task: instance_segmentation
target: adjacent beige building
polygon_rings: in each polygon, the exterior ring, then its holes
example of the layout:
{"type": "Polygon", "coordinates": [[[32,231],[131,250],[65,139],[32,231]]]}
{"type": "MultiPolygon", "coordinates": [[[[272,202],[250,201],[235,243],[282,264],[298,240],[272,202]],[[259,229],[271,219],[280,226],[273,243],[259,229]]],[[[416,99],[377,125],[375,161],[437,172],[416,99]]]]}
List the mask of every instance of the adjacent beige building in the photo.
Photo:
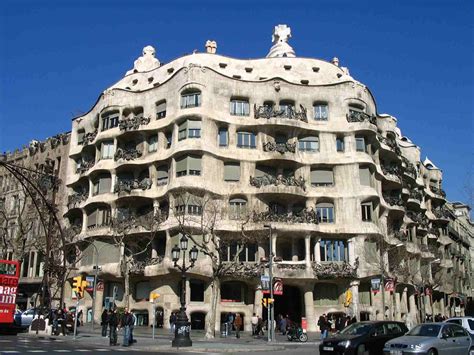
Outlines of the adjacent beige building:
{"type": "MultiPolygon", "coordinates": [[[[316,330],[316,320],[323,313],[344,313],[362,319],[383,318],[381,293],[371,293],[371,280],[378,277],[397,278],[394,291],[386,291],[386,317],[414,323],[422,317],[434,314],[462,314],[468,297],[472,296],[471,250],[473,231],[466,205],[448,204],[442,186],[442,172],[428,158],[422,162],[420,148],[402,133],[394,116],[378,113],[373,95],[367,87],[352,77],[336,57],[331,61],[297,57],[288,42],[292,32],[284,25],[275,27],[272,46],[266,58],[244,60],[216,55],[217,44],[211,40],[206,43],[206,53],[194,53],[161,65],[152,46],[147,46],[124,78],[103,92],[89,112],[73,120],[65,178],[68,200],[63,218],[78,231],[76,238],[81,254],[76,263],[77,274],[93,275],[95,264],[101,266],[95,308],[100,309],[116,288],[116,303],[121,306],[128,302],[144,325],[153,322],[150,292],[160,294],[157,304],[167,328],[170,313],[179,308],[179,274],[173,266],[170,250],[180,239],[180,216],[198,216],[204,213],[203,202],[211,200],[219,204],[219,219],[215,225],[216,234],[234,233],[237,241],[244,225],[246,234],[267,234],[264,224],[272,227],[273,276],[283,279],[284,295],[275,297],[275,314],[287,314],[296,321],[305,316],[311,331],[316,330]],[[163,220],[142,258],[142,267],[130,273],[129,301],[124,300],[123,255],[126,249],[114,240],[110,223],[115,218],[136,218],[151,212],[160,215],[163,220]]],[[[269,271],[264,267],[269,256],[268,239],[247,243],[238,260],[250,270],[245,276],[240,273],[223,277],[217,312],[217,325],[227,312],[240,312],[244,317],[245,329],[249,331],[252,312],[265,317],[259,276],[269,271]]],[[[187,310],[194,328],[204,327],[210,304],[210,260],[201,253],[195,267],[188,271],[187,292],[187,310]]],[[[80,304],[90,320],[91,295],[87,292],[80,304]]],[[[127,236],[134,242],[144,236],[144,230],[135,229],[127,236]]],[[[231,261],[237,248],[231,245],[221,255],[231,261]]],[[[65,301],[70,305],[75,304],[68,292],[65,301]]]]}

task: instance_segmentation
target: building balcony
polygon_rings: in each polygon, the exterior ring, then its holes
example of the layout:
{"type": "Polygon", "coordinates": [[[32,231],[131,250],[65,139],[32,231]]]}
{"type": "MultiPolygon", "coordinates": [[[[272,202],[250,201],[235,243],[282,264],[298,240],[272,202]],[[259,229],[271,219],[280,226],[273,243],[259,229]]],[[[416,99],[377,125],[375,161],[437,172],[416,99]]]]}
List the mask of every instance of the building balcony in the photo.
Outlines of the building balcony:
{"type": "Polygon", "coordinates": [[[342,278],[353,278],[357,277],[358,259],[353,267],[349,262],[342,261],[326,262],[313,262],[312,267],[314,275],[319,279],[342,278]]]}
{"type": "Polygon", "coordinates": [[[68,208],[71,209],[77,207],[84,201],[86,201],[89,196],[89,192],[87,188],[83,188],[78,191],[76,191],[72,194],[68,196],[68,208]]]}
{"type": "Polygon", "coordinates": [[[409,197],[408,198],[417,202],[420,203],[423,201],[423,192],[418,189],[411,188],[407,190],[410,192],[408,193],[409,197]]]}
{"type": "Polygon", "coordinates": [[[417,223],[419,227],[420,228],[428,230],[429,228],[429,220],[428,220],[423,212],[420,212],[408,211],[406,215],[409,218],[415,223],[417,223]]]}
{"type": "Polygon", "coordinates": [[[318,224],[319,222],[317,212],[312,209],[308,210],[305,209],[298,213],[279,213],[269,210],[265,212],[253,212],[252,218],[253,222],[271,222],[294,223],[299,223],[318,224]]]}
{"type": "Polygon", "coordinates": [[[401,151],[395,139],[393,138],[387,138],[380,134],[377,134],[377,138],[378,140],[382,145],[383,148],[383,144],[384,145],[389,148],[389,150],[393,152],[399,156],[401,155],[401,151]]]}
{"type": "Polygon", "coordinates": [[[352,110],[350,110],[350,112],[346,114],[346,116],[347,122],[351,123],[358,122],[368,122],[374,125],[376,125],[376,117],[372,115],[366,114],[368,113],[352,110]]]}
{"type": "Polygon", "coordinates": [[[441,198],[445,199],[446,198],[446,194],[444,190],[440,188],[438,188],[434,186],[430,186],[429,189],[432,192],[436,195],[441,196],[441,198]]]}
{"type": "Polygon", "coordinates": [[[85,146],[91,144],[95,139],[98,133],[98,131],[96,128],[94,131],[85,133],[83,137],[81,142],[78,144],[85,146]]]}
{"type": "Polygon", "coordinates": [[[395,196],[387,193],[383,193],[383,198],[390,206],[399,207],[403,207],[404,205],[403,201],[400,196],[395,196]]]}
{"type": "Polygon", "coordinates": [[[143,190],[143,191],[151,188],[152,184],[152,180],[149,178],[142,178],[144,179],[122,180],[117,180],[117,182],[114,188],[114,192],[117,193],[129,193],[133,190],[137,190],[139,189],[143,190]]]}
{"type": "Polygon", "coordinates": [[[141,157],[143,153],[139,150],[135,148],[118,148],[114,156],[114,160],[116,161],[121,160],[129,161],[137,159],[141,157]]]}
{"type": "Polygon", "coordinates": [[[268,142],[263,144],[263,150],[266,152],[277,152],[281,154],[288,153],[295,153],[296,151],[296,143],[288,143],[290,142],[282,143],[268,142]]]}
{"type": "Polygon", "coordinates": [[[446,208],[442,207],[437,207],[439,208],[436,208],[431,211],[432,213],[436,218],[436,219],[449,220],[450,218],[450,213],[446,208]]]}
{"type": "Polygon", "coordinates": [[[388,179],[394,180],[398,182],[401,182],[401,178],[402,174],[400,167],[395,165],[385,166],[387,165],[381,165],[381,169],[385,177],[390,178],[388,179]]]}
{"type": "Polygon", "coordinates": [[[403,173],[407,175],[414,179],[416,179],[417,175],[417,170],[415,166],[406,158],[402,156],[402,161],[404,166],[403,173]]]}
{"type": "Polygon", "coordinates": [[[94,159],[90,159],[92,160],[82,160],[78,165],[76,169],[76,173],[79,174],[83,174],[86,172],[95,165],[95,163],[94,159]]]}
{"type": "Polygon", "coordinates": [[[149,124],[151,120],[150,117],[136,116],[132,116],[134,117],[131,117],[120,120],[118,124],[120,131],[129,131],[136,130],[140,128],[140,126],[144,126],[149,124]]]}
{"type": "Polygon", "coordinates": [[[296,110],[293,106],[289,106],[282,108],[277,108],[273,106],[267,106],[265,105],[261,106],[257,106],[255,103],[254,108],[254,115],[255,119],[262,118],[270,119],[271,118],[281,118],[295,120],[299,120],[304,122],[308,122],[307,115],[307,110],[304,106],[300,105],[300,111],[296,111],[296,110]]]}
{"type": "Polygon", "coordinates": [[[259,188],[266,186],[289,186],[287,187],[293,186],[301,188],[304,191],[306,191],[306,183],[305,179],[301,177],[297,178],[293,176],[289,176],[285,177],[281,175],[276,177],[271,175],[263,175],[265,176],[254,177],[250,176],[250,185],[259,188]]]}

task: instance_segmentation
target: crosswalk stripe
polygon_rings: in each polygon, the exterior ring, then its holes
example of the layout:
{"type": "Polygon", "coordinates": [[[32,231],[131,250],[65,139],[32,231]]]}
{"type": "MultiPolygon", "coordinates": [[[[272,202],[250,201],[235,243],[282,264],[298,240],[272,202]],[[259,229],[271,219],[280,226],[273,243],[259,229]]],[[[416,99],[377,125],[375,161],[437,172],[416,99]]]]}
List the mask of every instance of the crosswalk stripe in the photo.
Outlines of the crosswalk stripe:
{"type": "Polygon", "coordinates": [[[61,349],[56,349],[52,351],[56,352],[65,353],[71,352],[71,350],[61,349]]]}
{"type": "Polygon", "coordinates": [[[20,353],[19,351],[13,350],[8,350],[6,351],[2,351],[2,354],[13,354],[20,353]]]}
{"type": "Polygon", "coordinates": [[[43,353],[47,351],[43,350],[29,350],[26,352],[35,353],[43,353]]]}
{"type": "Polygon", "coordinates": [[[109,352],[110,350],[111,349],[106,349],[101,348],[97,349],[93,349],[96,351],[101,352],[109,352]]]}

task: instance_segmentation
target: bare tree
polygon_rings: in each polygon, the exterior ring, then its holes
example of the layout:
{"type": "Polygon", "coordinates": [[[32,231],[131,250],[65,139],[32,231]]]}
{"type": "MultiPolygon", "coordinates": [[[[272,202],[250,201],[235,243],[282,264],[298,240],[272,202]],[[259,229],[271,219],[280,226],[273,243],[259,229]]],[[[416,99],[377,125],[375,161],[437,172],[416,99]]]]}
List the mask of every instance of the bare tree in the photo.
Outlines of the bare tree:
{"type": "Polygon", "coordinates": [[[122,252],[120,271],[124,281],[124,293],[125,307],[129,307],[129,297],[131,292],[130,275],[143,273],[146,266],[154,265],[159,263],[163,260],[161,256],[154,257],[148,254],[151,249],[152,244],[161,224],[163,219],[160,213],[152,210],[142,215],[138,215],[134,213],[129,216],[118,216],[112,219],[111,226],[114,244],[120,248],[122,252]]]}
{"type": "Polygon", "coordinates": [[[175,208],[174,215],[178,223],[179,232],[191,240],[201,253],[207,257],[211,265],[210,285],[211,303],[206,322],[206,338],[215,338],[216,312],[220,294],[221,283],[224,279],[235,277],[253,279],[257,279],[262,272],[264,265],[258,263],[252,264],[239,261],[241,254],[249,243],[256,243],[264,239],[267,234],[262,231],[258,232],[248,232],[246,228],[250,221],[251,214],[247,213],[241,214],[238,222],[238,228],[234,231],[224,231],[219,229],[220,222],[226,219],[226,209],[222,207],[222,200],[209,195],[200,198],[186,192],[182,192],[174,194],[175,208]],[[231,244],[235,252],[231,255],[227,255],[227,248],[231,244]]]}

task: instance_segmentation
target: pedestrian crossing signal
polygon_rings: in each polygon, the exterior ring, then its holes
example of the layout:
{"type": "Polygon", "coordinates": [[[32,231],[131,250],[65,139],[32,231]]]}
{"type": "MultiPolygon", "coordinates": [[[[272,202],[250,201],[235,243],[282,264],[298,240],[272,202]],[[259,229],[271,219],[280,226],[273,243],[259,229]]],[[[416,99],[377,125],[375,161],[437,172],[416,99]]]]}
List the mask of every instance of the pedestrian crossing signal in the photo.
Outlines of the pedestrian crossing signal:
{"type": "Polygon", "coordinates": [[[266,307],[267,308],[270,304],[274,303],[274,299],[270,298],[262,298],[262,306],[266,307]]]}

